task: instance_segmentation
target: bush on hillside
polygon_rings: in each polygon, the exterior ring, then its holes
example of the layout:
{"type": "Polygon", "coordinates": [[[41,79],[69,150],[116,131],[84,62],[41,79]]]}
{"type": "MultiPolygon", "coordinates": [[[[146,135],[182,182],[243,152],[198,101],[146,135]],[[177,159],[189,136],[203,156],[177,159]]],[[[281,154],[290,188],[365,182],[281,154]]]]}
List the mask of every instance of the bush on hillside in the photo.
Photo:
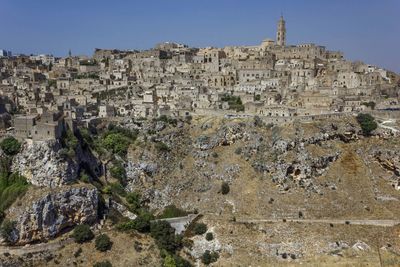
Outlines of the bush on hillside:
{"type": "Polygon", "coordinates": [[[3,150],[6,155],[12,156],[18,153],[21,147],[21,145],[19,141],[13,137],[7,137],[1,141],[0,144],[1,149],[3,150]]]}
{"type": "Polygon", "coordinates": [[[202,254],[201,260],[204,264],[208,265],[217,261],[219,257],[219,255],[218,253],[214,251],[215,252],[211,252],[208,250],[206,250],[203,255],[202,254]]]}
{"type": "Polygon", "coordinates": [[[213,233],[209,232],[205,235],[207,236],[205,237],[207,241],[212,241],[214,238],[213,233]]]}
{"type": "Polygon", "coordinates": [[[378,125],[377,124],[373,116],[369,114],[364,114],[362,113],[357,116],[357,120],[361,127],[363,134],[363,135],[367,136],[371,134],[372,131],[376,129],[378,125]]]}
{"type": "Polygon", "coordinates": [[[0,212],[4,211],[14,203],[16,199],[20,197],[25,194],[28,189],[29,185],[25,177],[20,175],[16,173],[7,174],[6,172],[1,172],[0,175],[0,212]]]}
{"type": "Polygon", "coordinates": [[[142,233],[146,233],[150,231],[150,221],[154,219],[154,216],[150,213],[143,211],[138,215],[138,217],[132,221],[121,223],[117,225],[117,229],[121,231],[125,231],[134,230],[138,231],[142,233]]]}
{"type": "Polygon", "coordinates": [[[131,192],[126,195],[126,199],[129,204],[130,210],[134,212],[137,212],[139,210],[141,203],[141,197],[139,193],[135,192],[131,192]]]}
{"type": "Polygon", "coordinates": [[[82,224],[75,227],[73,232],[72,236],[77,243],[82,243],[87,242],[93,239],[94,237],[94,235],[90,228],[90,226],[86,224],[82,224]]]}
{"type": "Polygon", "coordinates": [[[223,182],[221,185],[221,193],[224,195],[228,194],[230,192],[230,188],[228,183],[227,182],[223,182]]]}
{"type": "Polygon", "coordinates": [[[203,223],[196,223],[194,226],[193,230],[196,235],[201,235],[207,232],[207,225],[203,223]]]}
{"type": "Polygon", "coordinates": [[[182,240],[181,236],[177,235],[175,235],[175,229],[171,227],[171,226],[168,222],[164,221],[156,221],[151,223],[150,230],[151,236],[155,239],[156,243],[160,250],[164,250],[168,252],[173,253],[177,250],[181,248],[182,244],[182,240]]]}
{"type": "Polygon", "coordinates": [[[95,245],[96,249],[102,252],[104,252],[111,249],[113,243],[112,242],[109,237],[105,234],[100,234],[100,235],[96,237],[95,241],[95,245]]]}
{"type": "Polygon", "coordinates": [[[187,214],[189,213],[179,208],[174,205],[169,205],[165,207],[162,213],[158,216],[157,217],[161,219],[170,218],[181,217],[189,215],[187,214]]]}

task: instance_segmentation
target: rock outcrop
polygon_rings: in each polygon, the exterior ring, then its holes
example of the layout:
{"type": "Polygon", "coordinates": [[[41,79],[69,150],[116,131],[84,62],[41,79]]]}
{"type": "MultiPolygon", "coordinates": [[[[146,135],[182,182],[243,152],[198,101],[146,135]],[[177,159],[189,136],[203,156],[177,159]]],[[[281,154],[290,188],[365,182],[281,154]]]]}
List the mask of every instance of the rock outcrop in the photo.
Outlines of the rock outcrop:
{"type": "Polygon", "coordinates": [[[12,171],[17,172],[26,177],[28,182],[36,186],[53,188],[67,184],[68,184],[78,179],[79,170],[82,165],[85,165],[93,175],[99,175],[101,170],[99,161],[89,152],[85,150],[79,145],[76,150],[74,158],[70,158],[63,153],[63,148],[60,142],[56,140],[42,141],[37,141],[27,140],[23,145],[21,152],[15,156],[12,166],[12,171]]]}
{"type": "Polygon", "coordinates": [[[245,124],[237,123],[228,123],[220,128],[214,135],[210,136],[202,135],[197,138],[194,143],[194,147],[201,150],[209,150],[219,146],[231,145],[232,144],[239,140],[248,140],[249,136],[245,129],[245,124]]]}
{"type": "Polygon", "coordinates": [[[62,156],[61,151],[62,147],[60,142],[56,141],[38,141],[32,142],[31,140],[27,140],[23,145],[21,152],[15,156],[12,166],[12,170],[18,172],[27,178],[28,182],[36,186],[41,186],[53,188],[69,183],[76,180],[78,175],[79,167],[77,162],[62,156]]]}
{"type": "Polygon", "coordinates": [[[60,188],[54,191],[46,190],[37,196],[37,189],[31,194],[28,192],[20,202],[25,204],[22,206],[15,204],[7,211],[7,218],[11,221],[15,221],[15,238],[14,243],[20,245],[34,242],[47,240],[53,238],[62,233],[66,230],[78,224],[87,223],[94,223],[98,217],[98,192],[96,188],[84,186],[70,186],[65,188],[60,188]]]}

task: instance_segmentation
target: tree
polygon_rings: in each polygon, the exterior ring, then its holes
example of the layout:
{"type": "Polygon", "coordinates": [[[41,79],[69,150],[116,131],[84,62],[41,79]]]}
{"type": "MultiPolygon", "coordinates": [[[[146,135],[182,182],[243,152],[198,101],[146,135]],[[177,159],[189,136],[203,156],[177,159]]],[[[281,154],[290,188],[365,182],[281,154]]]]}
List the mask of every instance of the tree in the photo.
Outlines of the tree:
{"type": "Polygon", "coordinates": [[[102,145],[107,149],[113,151],[111,152],[121,156],[125,156],[129,147],[130,143],[131,145],[131,140],[127,137],[125,136],[121,133],[116,133],[112,132],[112,133],[106,135],[106,136],[102,141],[102,145]]]}
{"type": "Polygon", "coordinates": [[[132,211],[135,212],[140,208],[141,201],[141,197],[139,193],[135,192],[131,192],[127,194],[126,199],[129,204],[132,211]]]}
{"type": "Polygon", "coordinates": [[[76,226],[73,232],[72,236],[77,243],[83,243],[92,240],[94,237],[94,235],[89,226],[90,225],[84,224],[76,226]]]}
{"type": "Polygon", "coordinates": [[[214,239],[213,234],[214,233],[209,232],[205,235],[207,236],[205,237],[207,241],[210,241],[214,239]]]}
{"type": "Polygon", "coordinates": [[[12,156],[18,153],[21,147],[21,144],[13,137],[7,137],[1,141],[0,146],[6,155],[12,156]]]}
{"type": "Polygon", "coordinates": [[[134,229],[142,233],[146,233],[150,231],[150,222],[154,217],[151,213],[147,212],[141,212],[137,218],[133,221],[134,223],[134,229]]]}
{"type": "Polygon", "coordinates": [[[150,231],[150,225],[151,227],[150,221],[154,219],[154,216],[150,213],[146,211],[141,211],[137,218],[136,218],[132,221],[130,221],[118,224],[117,227],[118,230],[123,231],[136,230],[142,233],[146,233],[150,231]]]}
{"type": "Polygon", "coordinates": [[[206,250],[203,255],[202,254],[201,260],[204,264],[209,265],[209,264],[217,261],[219,257],[219,254],[216,252],[211,252],[208,250],[206,250]]]}
{"type": "Polygon", "coordinates": [[[109,237],[105,234],[100,234],[102,235],[97,236],[95,240],[95,245],[96,249],[102,252],[104,252],[111,249],[113,243],[112,242],[109,237]]]}
{"type": "Polygon", "coordinates": [[[360,125],[364,136],[369,136],[373,130],[374,130],[377,128],[377,124],[375,121],[374,117],[369,114],[364,114],[362,113],[357,116],[357,120],[360,125]]]}
{"type": "Polygon", "coordinates": [[[230,192],[230,188],[228,183],[227,182],[223,182],[221,185],[221,193],[224,195],[228,194],[230,192]]]}
{"type": "Polygon", "coordinates": [[[194,227],[194,233],[197,235],[201,235],[207,232],[207,225],[203,223],[196,223],[194,227]]]}
{"type": "Polygon", "coordinates": [[[176,235],[175,234],[175,229],[171,227],[171,225],[166,221],[156,221],[151,223],[150,232],[152,237],[154,238],[159,249],[163,249],[167,251],[168,252],[172,253],[174,252],[181,247],[182,242],[182,238],[180,236],[176,235]]]}

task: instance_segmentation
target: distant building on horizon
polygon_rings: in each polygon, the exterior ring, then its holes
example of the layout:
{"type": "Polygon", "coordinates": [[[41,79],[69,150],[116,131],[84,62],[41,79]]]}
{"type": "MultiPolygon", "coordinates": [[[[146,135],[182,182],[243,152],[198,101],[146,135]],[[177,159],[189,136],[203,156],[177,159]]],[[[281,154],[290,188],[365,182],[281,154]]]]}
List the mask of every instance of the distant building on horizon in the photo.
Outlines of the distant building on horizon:
{"type": "Polygon", "coordinates": [[[12,56],[12,52],[7,50],[1,49],[0,50],[0,57],[10,57],[12,56]]]}

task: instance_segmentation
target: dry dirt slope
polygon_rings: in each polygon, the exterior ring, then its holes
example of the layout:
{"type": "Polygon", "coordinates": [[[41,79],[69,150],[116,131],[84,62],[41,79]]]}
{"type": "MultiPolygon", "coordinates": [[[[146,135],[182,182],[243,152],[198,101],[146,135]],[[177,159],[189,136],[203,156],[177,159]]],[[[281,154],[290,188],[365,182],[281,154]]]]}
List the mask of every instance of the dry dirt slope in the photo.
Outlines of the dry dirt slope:
{"type": "MultiPolygon", "coordinates": [[[[383,139],[378,137],[365,138],[356,134],[359,129],[357,123],[351,119],[343,121],[318,122],[311,124],[297,124],[270,128],[266,126],[255,127],[252,120],[227,120],[204,118],[193,122],[181,130],[181,137],[176,140],[166,139],[173,150],[176,146],[182,153],[168,155],[166,162],[170,167],[168,174],[163,173],[147,178],[160,197],[150,200],[160,206],[173,203],[188,210],[197,210],[204,215],[203,219],[213,230],[220,244],[221,257],[216,266],[265,266],[291,262],[296,265],[302,262],[309,264],[316,259],[326,262],[326,266],[333,265],[353,266],[357,263],[361,266],[379,266],[388,257],[387,263],[398,264],[400,247],[398,227],[383,227],[371,226],[371,220],[400,220],[400,193],[392,187],[393,173],[384,169],[372,156],[372,150],[383,149],[398,151],[400,144],[398,138],[383,139]],[[287,175],[284,182],[273,181],[278,174],[277,170],[261,172],[254,167],[256,162],[286,168],[281,162],[300,167],[300,175],[287,175]],[[295,147],[283,152],[273,146],[277,140],[291,141],[300,140],[295,147]],[[215,145],[199,149],[196,142],[204,136],[209,137],[209,144],[222,135],[224,140],[215,145]],[[282,220],[299,219],[309,220],[322,219],[326,223],[290,223],[282,220]],[[335,153],[340,156],[321,167],[318,160],[335,153]],[[230,184],[230,194],[224,195],[219,193],[222,180],[230,184]],[[354,136],[344,141],[333,133],[344,134],[354,129],[354,136]],[[252,223],[248,221],[260,219],[276,220],[276,223],[252,223]],[[363,251],[352,247],[362,242],[369,246],[363,251]],[[315,138],[326,132],[330,137],[314,143],[315,138]],[[351,225],[352,220],[365,220],[365,225],[351,225]],[[310,166],[309,175],[302,176],[304,165],[310,166]],[[304,181],[311,181],[312,187],[299,186],[304,181]],[[283,255],[294,255],[294,259],[282,259],[283,255]],[[238,125],[239,130],[231,130],[238,125]],[[329,220],[336,224],[330,226],[329,220]],[[332,254],[342,256],[328,256],[332,254]]],[[[146,186],[137,184],[138,190],[146,191],[146,186]]],[[[157,161],[161,166],[164,160],[161,156],[157,161]]],[[[132,160],[140,161],[140,157],[135,156],[132,160]]],[[[167,130],[163,135],[168,136],[167,130]]]]}

